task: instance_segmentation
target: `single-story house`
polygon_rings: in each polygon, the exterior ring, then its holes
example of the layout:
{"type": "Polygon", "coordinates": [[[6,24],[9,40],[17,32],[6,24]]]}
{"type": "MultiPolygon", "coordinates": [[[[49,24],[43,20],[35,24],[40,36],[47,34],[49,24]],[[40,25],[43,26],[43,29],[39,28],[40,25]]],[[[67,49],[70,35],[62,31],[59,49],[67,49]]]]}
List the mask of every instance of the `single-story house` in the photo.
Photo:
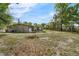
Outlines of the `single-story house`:
{"type": "Polygon", "coordinates": [[[17,24],[9,26],[8,27],[6,31],[9,32],[35,32],[42,31],[42,28],[41,27],[37,27],[26,25],[20,24],[17,24]]]}
{"type": "Polygon", "coordinates": [[[5,29],[1,28],[0,27],[0,32],[5,32],[5,29]]]}

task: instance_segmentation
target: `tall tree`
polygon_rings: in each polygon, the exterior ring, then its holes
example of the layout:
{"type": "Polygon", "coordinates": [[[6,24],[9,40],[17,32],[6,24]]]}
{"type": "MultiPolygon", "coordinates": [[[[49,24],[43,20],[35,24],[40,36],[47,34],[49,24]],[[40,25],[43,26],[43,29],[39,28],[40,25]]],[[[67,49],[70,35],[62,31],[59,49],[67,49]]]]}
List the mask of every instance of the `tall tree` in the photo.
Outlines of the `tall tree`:
{"type": "Polygon", "coordinates": [[[10,4],[6,3],[0,3],[0,26],[4,27],[1,25],[5,25],[3,26],[10,24],[12,20],[10,19],[13,18],[9,15],[8,10],[8,5],[10,4]]]}
{"type": "Polygon", "coordinates": [[[28,22],[28,25],[31,26],[32,26],[32,22],[28,22]]]}
{"type": "Polygon", "coordinates": [[[75,4],[65,3],[57,3],[55,6],[56,10],[56,14],[55,14],[53,19],[55,19],[54,23],[56,24],[56,27],[60,27],[60,30],[62,31],[62,25],[69,25],[69,26],[71,29],[70,28],[71,32],[74,26],[74,23],[78,23],[79,21],[79,16],[78,18],[79,14],[79,4],[75,4]],[[60,26],[59,25],[58,23],[60,23],[60,26]],[[58,24],[58,25],[57,26],[57,24],[58,24]]]}
{"type": "Polygon", "coordinates": [[[60,29],[62,32],[62,25],[65,19],[66,19],[67,13],[67,9],[69,4],[67,3],[57,3],[55,6],[57,13],[57,18],[60,24],[60,29]]]}
{"type": "Polygon", "coordinates": [[[41,27],[45,29],[46,24],[44,23],[39,24],[41,25],[41,27]]]}

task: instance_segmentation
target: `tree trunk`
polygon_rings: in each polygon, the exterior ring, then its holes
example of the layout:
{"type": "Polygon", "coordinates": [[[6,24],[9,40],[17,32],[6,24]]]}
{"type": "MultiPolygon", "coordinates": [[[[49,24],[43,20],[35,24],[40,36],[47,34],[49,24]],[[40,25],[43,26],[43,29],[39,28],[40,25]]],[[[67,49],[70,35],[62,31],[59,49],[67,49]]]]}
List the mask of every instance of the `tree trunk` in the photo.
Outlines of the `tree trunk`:
{"type": "Polygon", "coordinates": [[[61,28],[60,30],[62,31],[62,22],[61,25],[60,29],[61,28]]]}
{"type": "Polygon", "coordinates": [[[62,21],[61,19],[60,26],[60,31],[62,31],[62,21]]]}

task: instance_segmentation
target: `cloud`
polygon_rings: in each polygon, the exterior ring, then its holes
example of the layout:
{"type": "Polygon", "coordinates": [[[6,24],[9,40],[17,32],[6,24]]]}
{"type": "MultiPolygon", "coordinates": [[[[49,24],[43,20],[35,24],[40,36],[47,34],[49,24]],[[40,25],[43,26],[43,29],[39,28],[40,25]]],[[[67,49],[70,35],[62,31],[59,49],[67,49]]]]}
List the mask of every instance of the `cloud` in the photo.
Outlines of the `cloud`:
{"type": "Polygon", "coordinates": [[[29,3],[23,4],[25,3],[22,3],[18,4],[11,4],[9,5],[10,15],[11,13],[13,17],[14,16],[18,18],[19,18],[26,12],[27,12],[31,11],[33,7],[37,5],[37,3],[29,3]]]}
{"type": "Polygon", "coordinates": [[[54,14],[56,13],[53,12],[48,12],[50,13],[42,16],[41,15],[36,17],[37,16],[34,16],[28,17],[28,15],[26,19],[25,17],[25,21],[35,23],[47,23],[52,19],[54,14]],[[29,21],[29,19],[30,19],[30,20],[29,21]]]}
{"type": "Polygon", "coordinates": [[[45,19],[43,20],[47,19],[51,19],[55,13],[53,12],[48,12],[50,13],[43,16],[39,16],[35,18],[41,19],[45,19]]]}
{"type": "Polygon", "coordinates": [[[48,6],[52,4],[39,4],[38,6],[38,3],[24,3],[26,4],[22,3],[18,4],[18,5],[14,3],[13,5],[12,2],[9,6],[9,9],[12,16],[14,16],[15,19],[19,18],[23,21],[25,21],[35,23],[47,23],[52,19],[54,14],[55,14],[52,8],[54,6],[48,6]],[[42,7],[45,9],[40,8],[42,7]],[[49,8],[49,9],[48,10],[48,8],[49,8]],[[35,14],[35,12],[36,12],[36,13],[35,14]]]}

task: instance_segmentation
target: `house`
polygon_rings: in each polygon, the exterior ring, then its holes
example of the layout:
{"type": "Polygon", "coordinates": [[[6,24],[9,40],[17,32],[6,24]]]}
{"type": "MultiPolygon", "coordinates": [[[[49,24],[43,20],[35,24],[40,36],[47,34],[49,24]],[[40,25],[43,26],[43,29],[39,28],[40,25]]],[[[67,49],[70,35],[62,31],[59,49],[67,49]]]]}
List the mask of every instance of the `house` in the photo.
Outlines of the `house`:
{"type": "Polygon", "coordinates": [[[0,32],[5,32],[5,29],[1,28],[0,27],[0,32]]]}
{"type": "Polygon", "coordinates": [[[28,32],[37,32],[42,31],[42,28],[40,27],[36,27],[27,25],[21,24],[16,24],[14,25],[8,26],[7,30],[5,31],[10,32],[25,32],[23,33],[28,32]]]}

